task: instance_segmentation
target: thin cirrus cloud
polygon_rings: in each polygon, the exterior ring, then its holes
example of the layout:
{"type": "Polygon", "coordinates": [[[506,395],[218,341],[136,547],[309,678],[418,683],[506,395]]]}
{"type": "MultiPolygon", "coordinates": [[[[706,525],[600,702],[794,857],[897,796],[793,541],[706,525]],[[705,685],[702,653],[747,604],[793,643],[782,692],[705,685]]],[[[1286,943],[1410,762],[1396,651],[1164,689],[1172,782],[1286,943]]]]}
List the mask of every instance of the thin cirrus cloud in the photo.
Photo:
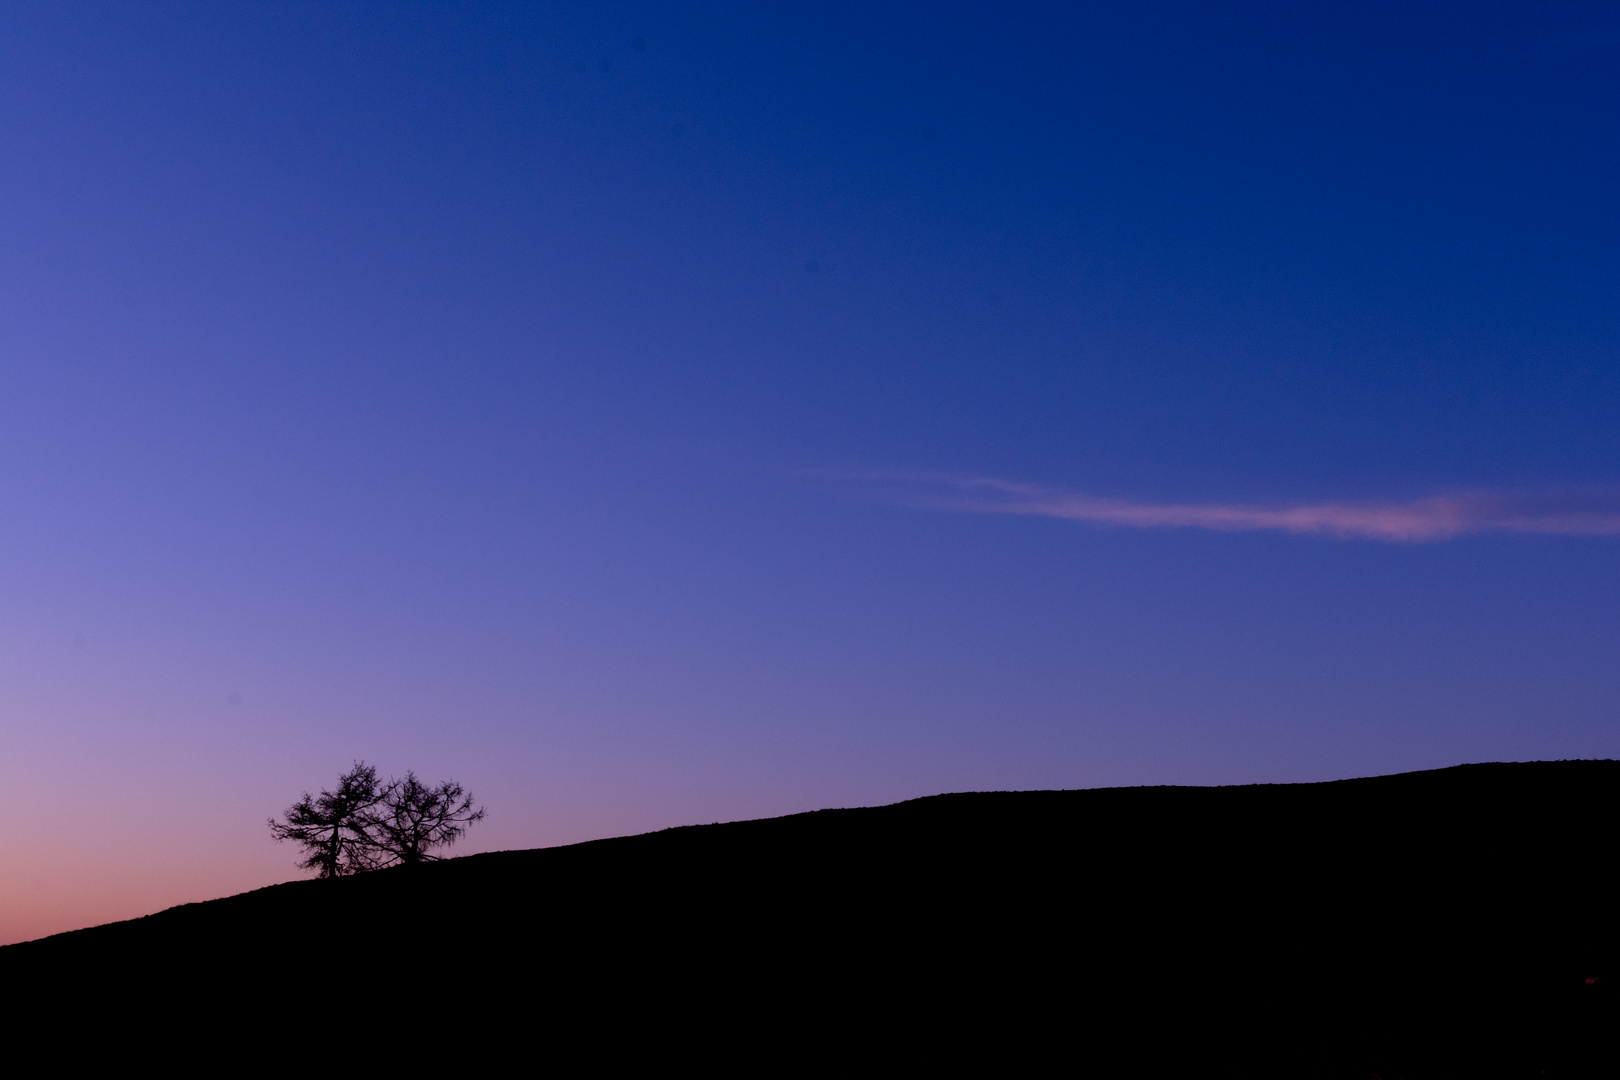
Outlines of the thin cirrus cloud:
{"type": "Polygon", "coordinates": [[[866,472],[851,477],[888,486],[907,505],[971,513],[1037,516],[1094,524],[1148,529],[1189,528],[1227,532],[1271,531],[1302,535],[1409,543],[1434,542],[1478,533],[1510,533],[1591,537],[1620,536],[1620,489],[1561,493],[1479,492],[1383,502],[1332,502],[1267,505],[1227,503],[1153,503],[1098,497],[1054,487],[987,477],[931,473],[866,472]]]}

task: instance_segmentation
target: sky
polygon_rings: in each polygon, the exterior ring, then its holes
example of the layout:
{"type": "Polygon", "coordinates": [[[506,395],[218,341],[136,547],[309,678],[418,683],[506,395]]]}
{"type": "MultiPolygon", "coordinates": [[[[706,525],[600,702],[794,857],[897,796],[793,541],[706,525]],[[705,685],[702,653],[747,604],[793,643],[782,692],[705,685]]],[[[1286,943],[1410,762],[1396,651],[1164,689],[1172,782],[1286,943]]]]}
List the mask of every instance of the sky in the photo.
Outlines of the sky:
{"type": "Polygon", "coordinates": [[[0,5],[0,942],[24,939],[297,878],[298,852],[273,842],[265,821],[363,759],[388,774],[460,781],[490,812],[454,851],[518,848],[964,790],[1316,781],[1480,761],[1620,757],[1620,15],[1611,4],[1173,4],[25,3],[0,5]]]}

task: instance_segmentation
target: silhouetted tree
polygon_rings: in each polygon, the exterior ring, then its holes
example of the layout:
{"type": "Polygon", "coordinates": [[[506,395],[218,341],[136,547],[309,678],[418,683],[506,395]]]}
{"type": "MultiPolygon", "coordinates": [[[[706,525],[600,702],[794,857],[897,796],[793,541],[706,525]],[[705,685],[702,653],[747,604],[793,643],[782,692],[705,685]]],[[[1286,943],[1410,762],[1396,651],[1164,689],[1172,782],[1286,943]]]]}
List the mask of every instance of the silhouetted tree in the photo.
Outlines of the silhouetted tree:
{"type": "Polygon", "coordinates": [[[409,770],[403,780],[391,781],[375,807],[367,812],[367,833],[383,863],[410,866],[439,859],[431,850],[451,845],[474,823],[485,817],[485,810],[475,804],[473,796],[452,780],[432,788],[420,782],[409,770]]]}
{"type": "Polygon", "coordinates": [[[357,760],[349,772],[341,776],[336,791],[323,790],[318,797],[307,793],[285,812],[285,822],[270,818],[269,826],[276,841],[293,840],[303,847],[308,856],[299,864],[303,868],[317,870],[320,878],[341,876],[373,868],[379,864],[379,850],[370,831],[371,811],[389,795],[395,785],[379,786],[375,768],[357,760]]]}

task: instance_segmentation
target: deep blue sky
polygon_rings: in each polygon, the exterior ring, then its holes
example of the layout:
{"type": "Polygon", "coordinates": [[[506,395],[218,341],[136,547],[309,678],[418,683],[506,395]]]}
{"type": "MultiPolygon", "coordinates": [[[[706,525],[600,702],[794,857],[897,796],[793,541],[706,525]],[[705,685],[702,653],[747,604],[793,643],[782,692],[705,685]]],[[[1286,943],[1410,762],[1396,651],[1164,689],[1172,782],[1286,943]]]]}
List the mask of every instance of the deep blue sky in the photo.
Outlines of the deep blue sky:
{"type": "Polygon", "coordinates": [[[529,846],[697,821],[877,802],[954,789],[1322,779],[1487,759],[1612,756],[1620,751],[1620,537],[1612,513],[1620,480],[1620,12],[1606,4],[1301,5],[302,5],[282,4],[17,4],[0,9],[0,830],[0,930],[12,938],[289,877],[294,853],[271,845],[262,821],[359,758],[466,783],[492,810],[467,848],[529,846]],[[1076,498],[1129,507],[1408,508],[1434,497],[1475,499],[1465,527],[1410,543],[1355,529],[1154,527],[1064,518],[1076,498]],[[1597,526],[1508,525],[1499,498],[1598,506],[1597,526]],[[1044,492],[1012,514],[949,495],[972,477],[1044,492]]]}

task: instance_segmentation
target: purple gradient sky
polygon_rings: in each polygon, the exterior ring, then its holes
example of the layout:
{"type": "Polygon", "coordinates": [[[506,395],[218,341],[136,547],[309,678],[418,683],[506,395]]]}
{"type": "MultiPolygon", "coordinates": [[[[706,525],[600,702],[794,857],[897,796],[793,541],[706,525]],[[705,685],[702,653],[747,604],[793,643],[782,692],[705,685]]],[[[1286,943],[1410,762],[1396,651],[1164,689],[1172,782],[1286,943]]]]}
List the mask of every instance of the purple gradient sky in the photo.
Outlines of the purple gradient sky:
{"type": "Polygon", "coordinates": [[[1610,535],[1620,504],[1620,16],[1607,4],[1377,5],[1323,15],[1291,5],[871,5],[17,4],[0,11],[0,942],[136,914],[296,876],[263,822],[358,759],[467,784],[491,809],[463,850],[537,846],[674,825],[897,800],[946,790],[1311,780],[1501,759],[1620,754],[1620,540],[1610,535]]]}

